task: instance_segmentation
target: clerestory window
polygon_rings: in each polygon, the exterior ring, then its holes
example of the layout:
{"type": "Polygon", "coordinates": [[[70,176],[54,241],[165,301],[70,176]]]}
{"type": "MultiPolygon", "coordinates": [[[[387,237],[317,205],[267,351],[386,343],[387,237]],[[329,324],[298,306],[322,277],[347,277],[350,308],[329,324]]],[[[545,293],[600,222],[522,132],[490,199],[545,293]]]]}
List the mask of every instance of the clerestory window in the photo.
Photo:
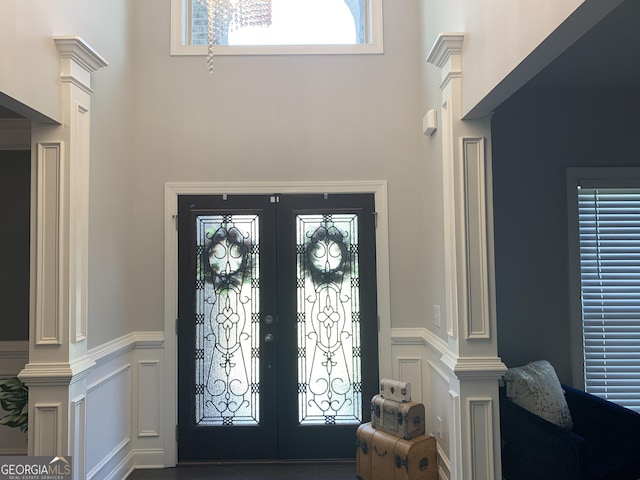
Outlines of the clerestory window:
{"type": "MultiPolygon", "coordinates": [[[[215,55],[272,54],[335,54],[382,53],[382,0],[271,0],[271,25],[265,26],[230,28],[216,41],[215,55]]],[[[208,39],[208,16],[206,0],[171,0],[172,16],[171,55],[206,55],[208,39]]]]}

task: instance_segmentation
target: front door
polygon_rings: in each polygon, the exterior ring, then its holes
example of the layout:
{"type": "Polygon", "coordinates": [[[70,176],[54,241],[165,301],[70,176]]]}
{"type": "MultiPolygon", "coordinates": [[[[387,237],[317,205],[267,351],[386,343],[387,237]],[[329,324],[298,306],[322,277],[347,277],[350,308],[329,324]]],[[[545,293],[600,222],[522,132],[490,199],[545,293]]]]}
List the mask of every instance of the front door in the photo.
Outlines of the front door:
{"type": "Polygon", "coordinates": [[[179,375],[178,456],[180,462],[228,460],[272,459],[353,458],[356,426],[369,419],[369,401],[378,386],[374,195],[370,194],[178,196],[179,231],[179,318],[178,351],[179,375]]]}

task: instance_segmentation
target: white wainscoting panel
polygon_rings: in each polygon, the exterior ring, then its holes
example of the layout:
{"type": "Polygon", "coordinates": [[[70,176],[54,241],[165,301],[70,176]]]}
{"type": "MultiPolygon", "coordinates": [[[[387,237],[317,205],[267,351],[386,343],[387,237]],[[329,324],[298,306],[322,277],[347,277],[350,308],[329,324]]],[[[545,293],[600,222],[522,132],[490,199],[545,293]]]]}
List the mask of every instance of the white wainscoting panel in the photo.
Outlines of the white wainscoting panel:
{"type": "Polygon", "coordinates": [[[89,441],[87,446],[86,467],[89,473],[87,478],[103,478],[97,473],[120,455],[127,455],[122,449],[130,443],[131,422],[131,384],[131,370],[129,362],[122,365],[118,365],[109,373],[95,380],[87,387],[87,434],[89,441]]]}
{"type": "Polygon", "coordinates": [[[70,160],[74,174],[69,184],[70,208],[72,212],[70,216],[69,257],[69,284],[76,288],[69,288],[69,315],[71,331],[71,342],[76,343],[82,341],[86,338],[87,324],[87,314],[88,242],[88,223],[89,217],[87,200],[89,196],[89,174],[90,116],[89,107],[74,101],[73,110],[70,116],[71,128],[70,144],[74,146],[70,152],[70,160]]]}
{"type": "Polygon", "coordinates": [[[429,425],[432,425],[431,432],[436,438],[440,460],[450,469],[450,440],[451,436],[449,419],[451,414],[450,409],[451,406],[448,393],[449,387],[449,377],[436,361],[430,360],[427,364],[428,372],[429,394],[425,400],[427,406],[426,410],[428,418],[427,421],[429,425]]]}
{"type": "Polygon", "coordinates": [[[45,445],[47,444],[51,446],[51,450],[44,451],[36,448],[33,455],[40,456],[55,456],[61,451],[62,441],[62,427],[61,423],[63,419],[61,403],[36,403],[33,410],[34,420],[31,434],[38,438],[42,438],[44,441],[37,442],[36,445],[45,445]],[[55,440],[50,443],[50,439],[55,440]]]}
{"type": "Polygon", "coordinates": [[[149,468],[162,466],[164,453],[161,423],[162,393],[162,367],[164,336],[163,332],[134,332],[89,350],[88,355],[97,363],[87,380],[86,417],[86,480],[122,480],[135,468],[149,468]]]}
{"type": "Polygon", "coordinates": [[[397,373],[394,377],[405,382],[409,382],[411,386],[412,401],[423,402],[423,386],[422,357],[418,356],[413,356],[411,357],[397,357],[395,361],[397,373]]]}
{"type": "Polygon", "coordinates": [[[72,447],[71,453],[74,459],[75,467],[75,475],[77,479],[85,479],[85,466],[84,461],[86,453],[86,396],[82,395],[72,400],[70,412],[71,417],[70,432],[70,443],[72,447]]]}
{"type": "Polygon", "coordinates": [[[493,464],[486,460],[493,458],[493,439],[489,434],[493,429],[492,398],[469,398],[467,402],[470,430],[466,436],[466,441],[470,442],[467,451],[471,452],[472,478],[479,480],[494,480],[494,471],[493,464]]]}
{"type": "Polygon", "coordinates": [[[465,316],[466,334],[466,339],[487,339],[491,337],[489,302],[490,296],[488,292],[490,287],[489,270],[487,263],[489,249],[487,233],[486,180],[485,165],[487,161],[486,154],[485,138],[471,138],[467,137],[462,139],[462,160],[464,167],[465,192],[464,197],[465,214],[464,218],[465,230],[467,236],[465,258],[465,271],[467,290],[466,311],[459,313],[465,316]]]}
{"type": "Polygon", "coordinates": [[[451,445],[451,403],[449,394],[450,370],[446,364],[441,360],[446,351],[446,343],[426,329],[418,328],[400,328],[391,330],[391,347],[394,378],[410,382],[412,386],[412,400],[424,403],[426,418],[426,433],[435,436],[437,443],[439,480],[447,480],[451,478],[451,463],[450,459],[451,445]]]}
{"type": "Polygon", "coordinates": [[[59,251],[61,243],[61,197],[62,187],[61,183],[65,180],[62,174],[64,157],[62,141],[54,143],[38,143],[37,148],[36,166],[37,178],[37,212],[36,225],[37,231],[41,233],[37,236],[36,255],[38,259],[36,276],[37,280],[33,294],[35,298],[35,325],[36,333],[35,340],[37,345],[53,344],[58,345],[62,344],[62,316],[64,312],[65,304],[59,283],[61,267],[59,258],[59,251]]]}
{"type": "Polygon", "coordinates": [[[103,479],[112,478],[117,467],[129,457],[130,438],[124,438],[109,451],[100,462],[91,469],[86,476],[87,480],[96,479],[103,479]]]}
{"type": "Polygon", "coordinates": [[[159,437],[161,417],[160,412],[160,400],[162,393],[160,389],[160,360],[138,361],[138,410],[137,433],[138,437],[159,437]]]}
{"type": "Polygon", "coordinates": [[[453,390],[449,390],[450,404],[450,412],[449,427],[451,434],[451,438],[449,444],[451,454],[449,459],[450,471],[450,478],[457,479],[463,479],[462,446],[462,434],[461,429],[462,423],[460,405],[460,397],[459,392],[453,390]]]}

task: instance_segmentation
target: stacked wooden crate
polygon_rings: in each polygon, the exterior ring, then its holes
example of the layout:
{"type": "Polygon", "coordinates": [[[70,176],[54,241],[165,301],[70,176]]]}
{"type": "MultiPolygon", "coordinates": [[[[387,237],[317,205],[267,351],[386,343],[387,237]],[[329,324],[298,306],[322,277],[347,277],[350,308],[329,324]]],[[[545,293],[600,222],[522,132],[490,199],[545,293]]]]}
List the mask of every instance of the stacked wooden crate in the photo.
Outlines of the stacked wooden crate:
{"type": "Polygon", "coordinates": [[[362,480],[437,480],[436,451],[436,440],[432,435],[425,435],[425,409],[423,404],[411,401],[411,384],[389,379],[381,379],[380,392],[371,399],[371,422],[360,425],[357,432],[356,478],[362,480]]]}

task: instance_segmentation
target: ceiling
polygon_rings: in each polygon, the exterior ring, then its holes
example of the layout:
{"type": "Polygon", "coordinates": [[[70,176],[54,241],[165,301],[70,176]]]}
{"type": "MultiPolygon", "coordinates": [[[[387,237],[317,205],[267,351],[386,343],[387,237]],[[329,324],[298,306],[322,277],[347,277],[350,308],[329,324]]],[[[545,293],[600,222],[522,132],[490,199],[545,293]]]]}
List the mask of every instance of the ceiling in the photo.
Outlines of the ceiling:
{"type": "Polygon", "coordinates": [[[528,83],[524,88],[640,88],[640,36],[638,32],[638,23],[640,19],[640,0],[626,0],[616,8],[528,83]]]}
{"type": "Polygon", "coordinates": [[[16,113],[11,110],[0,105],[0,118],[25,118],[20,115],[16,113]]]}

